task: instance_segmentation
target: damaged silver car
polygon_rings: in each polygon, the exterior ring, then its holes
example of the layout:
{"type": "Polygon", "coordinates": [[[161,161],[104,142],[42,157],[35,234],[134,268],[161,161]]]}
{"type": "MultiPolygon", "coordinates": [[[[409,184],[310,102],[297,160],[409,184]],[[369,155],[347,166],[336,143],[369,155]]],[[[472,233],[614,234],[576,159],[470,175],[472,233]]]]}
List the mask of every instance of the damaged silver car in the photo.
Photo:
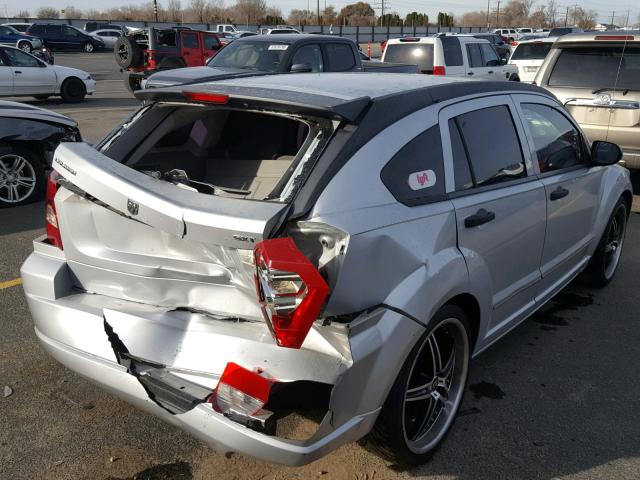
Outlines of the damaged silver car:
{"type": "Polygon", "coordinates": [[[579,127],[555,99],[537,87],[523,84],[461,81],[426,76],[328,73],[238,79],[137,92],[144,106],[94,147],[73,142],[57,148],[48,187],[45,236],[34,240],[34,251],[21,268],[24,287],[39,340],[55,359],[118,396],[192,433],[221,452],[240,452],[272,462],[294,465],[309,463],[345,443],[369,436],[372,446],[401,464],[426,462],[451,426],[465,390],[470,359],[536,311],[581,272],[596,286],[610,282],[619,263],[632,197],[628,172],[619,166],[620,148],[602,141],[588,147],[579,127]]]}

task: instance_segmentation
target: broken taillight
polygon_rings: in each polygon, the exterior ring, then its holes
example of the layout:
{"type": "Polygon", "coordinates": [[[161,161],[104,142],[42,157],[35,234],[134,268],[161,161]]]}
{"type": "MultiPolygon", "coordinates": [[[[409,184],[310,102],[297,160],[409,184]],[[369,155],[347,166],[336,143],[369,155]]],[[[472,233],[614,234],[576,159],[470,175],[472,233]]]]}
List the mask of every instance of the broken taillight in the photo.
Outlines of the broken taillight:
{"type": "Polygon", "coordinates": [[[46,197],[46,217],[46,229],[47,241],[61,250],[64,248],[63,247],[58,222],[57,214],[54,199],[59,187],[58,181],[59,175],[57,171],[53,170],[48,177],[46,197]]]}
{"type": "Polygon", "coordinates": [[[329,287],[316,268],[300,251],[290,237],[265,240],[257,244],[254,250],[256,270],[256,287],[262,310],[270,324],[274,336],[279,346],[291,348],[300,348],[312,325],[317,318],[329,293],[329,287]]]}
{"type": "Polygon", "coordinates": [[[248,370],[239,365],[229,362],[226,366],[213,394],[209,397],[209,401],[215,410],[236,421],[249,426],[265,428],[267,422],[273,413],[262,408],[268,401],[272,386],[276,381],[265,377],[256,372],[248,370]]]}

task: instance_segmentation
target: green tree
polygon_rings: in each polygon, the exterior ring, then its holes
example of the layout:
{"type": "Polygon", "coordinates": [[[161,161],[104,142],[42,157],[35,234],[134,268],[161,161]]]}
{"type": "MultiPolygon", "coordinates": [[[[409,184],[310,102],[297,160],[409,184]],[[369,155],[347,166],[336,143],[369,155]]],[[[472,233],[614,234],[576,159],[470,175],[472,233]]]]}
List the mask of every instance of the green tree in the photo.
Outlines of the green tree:
{"type": "Polygon", "coordinates": [[[419,13],[414,11],[406,15],[405,22],[405,26],[428,26],[429,18],[427,14],[419,13]]]}
{"type": "Polygon", "coordinates": [[[393,12],[393,13],[386,14],[378,17],[377,24],[381,26],[401,26],[402,21],[397,13],[393,12]]]}

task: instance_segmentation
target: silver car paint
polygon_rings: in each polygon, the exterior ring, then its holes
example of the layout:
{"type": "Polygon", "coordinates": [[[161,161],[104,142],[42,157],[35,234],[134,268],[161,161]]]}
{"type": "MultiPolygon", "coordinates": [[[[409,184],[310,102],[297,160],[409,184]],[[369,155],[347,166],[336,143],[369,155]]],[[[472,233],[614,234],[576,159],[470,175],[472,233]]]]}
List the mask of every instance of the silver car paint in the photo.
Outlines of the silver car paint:
{"type": "MultiPolygon", "coordinates": [[[[273,462],[296,465],[310,462],[342,444],[368,433],[404,360],[438,307],[463,294],[478,301],[476,354],[523,320],[573,278],[585,265],[603,231],[612,208],[624,191],[630,191],[629,175],[618,167],[585,168],[590,188],[599,188],[598,210],[591,213],[590,239],[581,259],[575,257],[565,274],[544,287],[545,275],[529,265],[514,272],[515,251],[541,260],[545,229],[530,217],[544,213],[547,194],[519,119],[514,116],[521,138],[530,178],[525,182],[450,200],[410,208],[397,203],[380,180],[379,170],[403,145],[423,131],[445,120],[449,114],[487,104],[504,103],[517,112],[517,95],[482,95],[480,99],[460,98],[432,106],[405,117],[370,139],[342,168],[319,197],[306,222],[327,224],[347,234],[339,272],[324,316],[366,310],[347,325],[316,323],[299,351],[277,348],[266,326],[247,310],[248,321],[237,322],[195,312],[175,312],[170,295],[205,298],[213,292],[180,287],[173,272],[169,288],[162,289],[162,272],[122,262],[122,269],[144,268],[140,271],[115,272],[94,262],[79,283],[88,285],[95,277],[109,293],[93,294],[75,289],[82,262],[74,262],[73,275],[66,257],[82,237],[65,215],[87,215],[87,219],[103,218],[107,225],[130,221],[114,212],[93,205],[62,187],[55,202],[59,203],[65,253],[36,240],[33,253],[21,269],[25,291],[40,340],[56,359],[138,406],[184,428],[221,451],[239,451],[273,462]],[[152,402],[138,381],[118,364],[104,331],[105,320],[121,335],[132,352],[167,365],[175,373],[212,389],[226,362],[233,361],[251,368],[262,360],[276,379],[322,381],[334,385],[328,411],[314,436],[303,442],[269,437],[236,424],[203,404],[183,414],[171,415],[152,402]],[[468,234],[468,245],[459,250],[456,240],[465,211],[487,202],[509,214],[508,221],[492,222],[468,234]],[[503,260],[487,244],[493,238],[510,242],[511,257],[496,266],[486,263],[503,260]],[[135,302],[134,285],[156,301],[135,302]],[[510,238],[514,229],[532,234],[510,238]],[[491,277],[497,275],[505,280],[496,286],[491,277]],[[154,348],[159,342],[167,348],[154,348]]],[[[136,198],[142,193],[126,180],[131,173],[113,166],[125,195],[88,176],[79,180],[124,211],[129,193],[136,198]]],[[[160,188],[162,204],[169,206],[162,218],[157,210],[142,213],[147,221],[179,226],[184,199],[160,188]]],[[[59,149],[57,169],[87,171],[92,162],[102,162],[94,150],[59,149]]],[[[453,191],[452,161],[447,129],[441,129],[444,150],[446,191],[453,191]]],[[[99,259],[102,246],[88,241],[88,251],[71,253],[99,259]]],[[[185,259],[178,253],[181,269],[203,264],[203,258],[185,259]]],[[[225,270],[208,266],[202,278],[225,277],[225,270]]],[[[177,227],[170,242],[188,242],[177,227]]],[[[534,95],[526,97],[544,103],[548,97],[534,95]]],[[[151,241],[140,226],[141,238],[151,241]]],[[[571,221],[569,210],[559,213],[571,221]]]]}

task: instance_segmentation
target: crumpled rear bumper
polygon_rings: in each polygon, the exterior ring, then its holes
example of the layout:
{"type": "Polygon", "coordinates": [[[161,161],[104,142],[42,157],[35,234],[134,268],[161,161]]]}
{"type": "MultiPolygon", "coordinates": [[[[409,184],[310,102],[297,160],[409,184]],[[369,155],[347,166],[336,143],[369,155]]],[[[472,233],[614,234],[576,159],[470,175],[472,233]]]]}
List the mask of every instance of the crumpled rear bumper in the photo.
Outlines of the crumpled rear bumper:
{"type": "MultiPolygon", "coordinates": [[[[359,439],[372,429],[384,397],[372,395],[365,397],[373,408],[356,401],[350,406],[346,400],[337,400],[335,412],[329,411],[313,436],[303,441],[286,439],[252,430],[213,410],[210,404],[205,402],[183,413],[171,413],[153,401],[141,383],[120,364],[105,331],[105,322],[110,311],[123,315],[112,315],[126,342],[127,335],[135,335],[126,329],[126,321],[137,321],[137,328],[129,328],[143,333],[139,348],[142,353],[158,350],[159,337],[148,338],[150,320],[159,308],[74,290],[71,275],[62,252],[36,238],[34,242],[35,252],[25,261],[21,272],[25,291],[34,322],[37,336],[46,350],[62,364],[86,377],[117,396],[189,432],[221,452],[239,452],[271,462],[292,465],[306,464],[328,453],[342,444],[359,439]]],[[[337,357],[328,342],[315,351],[288,349],[275,346],[266,326],[248,322],[236,329],[229,328],[216,340],[203,323],[191,318],[188,326],[197,328],[195,332],[182,329],[176,316],[160,327],[168,330],[162,334],[171,352],[165,356],[187,380],[196,378],[200,384],[213,389],[222,370],[215,362],[246,359],[262,348],[261,355],[273,362],[274,377],[296,380],[307,372],[310,379],[333,374],[334,394],[335,398],[355,398],[363,387],[343,378],[347,372],[361,379],[364,385],[379,389],[378,378],[350,372],[351,362],[347,352],[343,350],[344,358],[337,357]],[[203,380],[202,372],[195,372],[189,368],[192,357],[179,352],[191,336],[197,341],[208,334],[213,342],[210,346],[211,354],[206,364],[214,366],[207,382],[203,380]],[[170,337],[172,328],[183,343],[173,344],[170,337]],[[216,348],[223,352],[217,359],[213,353],[216,348]]],[[[363,364],[370,365],[380,348],[369,339],[366,343],[368,349],[363,364]]]]}

